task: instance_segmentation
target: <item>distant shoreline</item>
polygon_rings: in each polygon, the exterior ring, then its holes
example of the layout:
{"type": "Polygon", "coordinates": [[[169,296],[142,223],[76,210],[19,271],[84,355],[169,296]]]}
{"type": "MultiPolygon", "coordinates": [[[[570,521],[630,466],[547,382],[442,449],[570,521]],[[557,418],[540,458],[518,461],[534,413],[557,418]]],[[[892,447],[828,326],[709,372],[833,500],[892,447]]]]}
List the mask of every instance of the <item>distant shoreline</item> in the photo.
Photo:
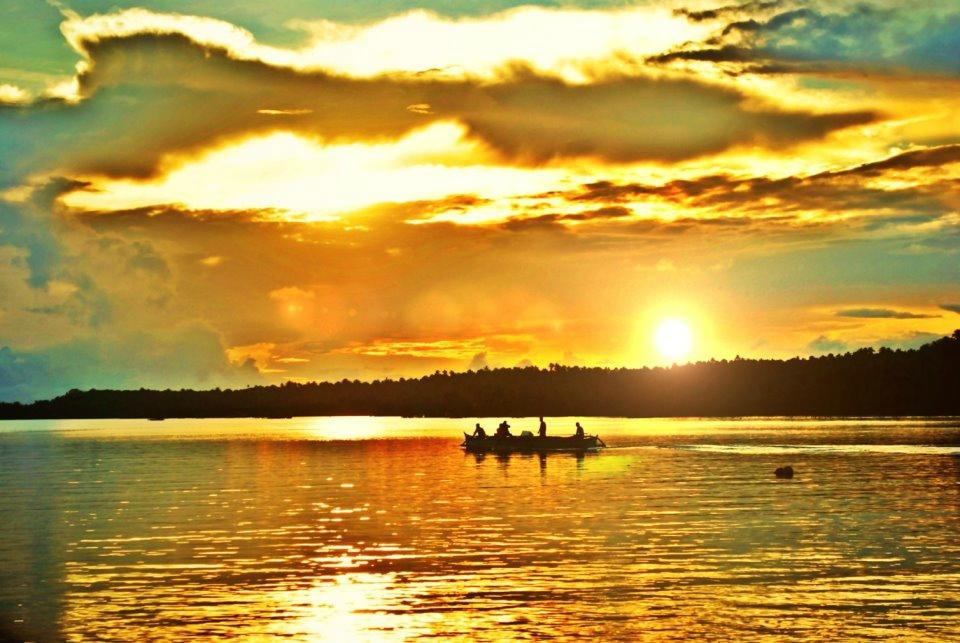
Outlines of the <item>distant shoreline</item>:
{"type": "Polygon", "coordinates": [[[562,416],[643,418],[668,417],[931,417],[960,415],[960,335],[959,331],[914,350],[862,349],[851,353],[784,360],[716,360],[666,368],[614,369],[561,366],[489,369],[459,373],[442,371],[416,379],[298,383],[220,390],[73,390],[56,398],[29,403],[0,403],[0,420],[50,419],[273,418],[330,416],[387,416],[440,418],[562,416]]]}

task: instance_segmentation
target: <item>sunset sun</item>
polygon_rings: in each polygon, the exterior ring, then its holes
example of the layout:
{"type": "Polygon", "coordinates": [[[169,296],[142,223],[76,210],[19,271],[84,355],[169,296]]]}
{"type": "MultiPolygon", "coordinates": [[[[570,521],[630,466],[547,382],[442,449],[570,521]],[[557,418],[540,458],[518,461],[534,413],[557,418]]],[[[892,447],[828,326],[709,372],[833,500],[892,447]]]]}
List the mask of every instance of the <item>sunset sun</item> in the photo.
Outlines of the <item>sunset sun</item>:
{"type": "Polygon", "coordinates": [[[678,361],[688,356],[691,350],[693,341],[692,332],[688,323],[681,319],[669,318],[661,321],[655,330],[654,342],[660,354],[671,361],[678,361]]]}

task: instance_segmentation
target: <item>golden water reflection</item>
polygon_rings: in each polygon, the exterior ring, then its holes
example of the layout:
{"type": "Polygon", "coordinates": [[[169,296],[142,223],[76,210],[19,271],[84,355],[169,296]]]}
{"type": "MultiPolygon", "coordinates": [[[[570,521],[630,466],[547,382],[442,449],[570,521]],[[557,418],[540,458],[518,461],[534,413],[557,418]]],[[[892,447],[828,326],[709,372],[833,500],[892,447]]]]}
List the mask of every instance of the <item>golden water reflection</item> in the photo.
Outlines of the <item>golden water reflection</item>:
{"type": "Polygon", "coordinates": [[[40,639],[97,640],[178,640],[222,637],[356,640],[575,636],[632,638],[875,637],[951,637],[960,608],[960,428],[954,420],[695,422],[622,421],[604,434],[612,449],[593,455],[473,456],[460,451],[453,436],[464,421],[380,419],[376,431],[391,438],[343,440],[342,432],[360,419],[299,421],[279,432],[268,420],[260,438],[247,422],[201,421],[193,440],[185,424],[143,423],[122,428],[62,424],[33,432],[7,430],[0,434],[0,515],[8,517],[0,526],[0,616],[6,631],[40,639]],[[771,471],[787,461],[798,470],[794,480],[776,480],[771,471]]]}

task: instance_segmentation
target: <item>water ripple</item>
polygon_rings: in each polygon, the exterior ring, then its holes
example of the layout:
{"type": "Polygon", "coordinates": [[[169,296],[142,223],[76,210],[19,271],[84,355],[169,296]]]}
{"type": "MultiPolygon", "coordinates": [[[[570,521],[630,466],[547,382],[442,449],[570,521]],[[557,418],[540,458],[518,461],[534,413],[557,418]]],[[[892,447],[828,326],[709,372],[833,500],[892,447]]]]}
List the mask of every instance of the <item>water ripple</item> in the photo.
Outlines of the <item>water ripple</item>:
{"type": "MultiPolygon", "coordinates": [[[[454,438],[430,437],[438,421],[432,419],[415,439],[417,420],[395,420],[404,439],[306,440],[301,426],[266,424],[260,437],[248,423],[235,432],[221,421],[199,427],[195,440],[180,426],[175,440],[156,436],[157,426],[102,430],[87,425],[29,432],[0,430],[0,632],[14,638],[85,640],[176,640],[223,637],[358,640],[576,637],[629,639],[878,638],[945,639],[953,636],[960,609],[960,429],[955,421],[777,420],[666,422],[594,420],[613,448],[596,455],[481,457],[463,454],[454,438]],[[793,480],[777,480],[772,469],[790,462],[797,470],[793,480]]],[[[447,433],[456,433],[457,424],[446,420],[447,433]]]]}

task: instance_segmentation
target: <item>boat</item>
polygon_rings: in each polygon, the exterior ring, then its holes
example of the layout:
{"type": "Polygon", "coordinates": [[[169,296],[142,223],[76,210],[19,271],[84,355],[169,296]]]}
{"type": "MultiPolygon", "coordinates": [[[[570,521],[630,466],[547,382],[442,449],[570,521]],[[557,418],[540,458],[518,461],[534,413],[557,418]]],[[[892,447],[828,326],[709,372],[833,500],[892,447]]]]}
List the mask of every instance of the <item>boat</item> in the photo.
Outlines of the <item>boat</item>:
{"type": "Polygon", "coordinates": [[[477,437],[464,432],[464,441],[461,445],[467,452],[481,453],[490,452],[499,453],[520,452],[535,453],[553,451],[568,451],[579,452],[596,450],[607,445],[596,435],[590,435],[582,437],[570,436],[566,437],[554,436],[541,437],[530,435],[503,437],[490,436],[486,437],[477,437]]]}

